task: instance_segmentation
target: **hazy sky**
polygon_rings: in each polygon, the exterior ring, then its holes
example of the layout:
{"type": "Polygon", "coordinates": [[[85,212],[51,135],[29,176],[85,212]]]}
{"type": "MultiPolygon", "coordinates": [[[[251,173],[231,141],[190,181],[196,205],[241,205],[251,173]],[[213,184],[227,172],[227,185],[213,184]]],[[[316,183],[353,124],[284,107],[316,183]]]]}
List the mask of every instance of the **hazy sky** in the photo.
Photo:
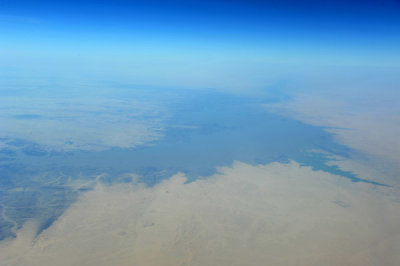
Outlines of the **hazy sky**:
{"type": "Polygon", "coordinates": [[[377,67],[400,66],[400,2],[395,0],[371,1],[162,1],[17,1],[0,0],[0,69],[7,74],[55,74],[59,76],[89,74],[96,78],[128,78],[140,84],[161,84],[197,87],[206,86],[222,86],[227,81],[238,86],[256,86],[265,83],[266,70],[276,69],[276,65],[291,65],[295,70],[305,66],[340,65],[373,66],[377,67]],[[231,78],[237,74],[242,78],[231,78]]]}

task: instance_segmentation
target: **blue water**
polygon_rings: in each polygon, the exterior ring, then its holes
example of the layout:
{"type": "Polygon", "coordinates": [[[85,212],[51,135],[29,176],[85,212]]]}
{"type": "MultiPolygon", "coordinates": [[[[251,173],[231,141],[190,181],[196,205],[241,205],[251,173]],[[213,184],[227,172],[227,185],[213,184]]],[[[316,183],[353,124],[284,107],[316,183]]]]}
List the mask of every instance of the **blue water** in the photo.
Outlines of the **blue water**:
{"type": "MultiPolygon", "coordinates": [[[[377,185],[383,185],[340,169],[336,166],[328,165],[329,157],[321,153],[311,152],[315,150],[327,151],[332,154],[347,157],[354,151],[334,141],[333,135],[326,132],[323,128],[309,125],[268,112],[263,107],[264,103],[280,100],[285,97],[253,97],[228,94],[210,90],[187,91],[183,90],[163,91],[149,89],[139,97],[155,99],[168,110],[170,118],[163,122],[163,135],[160,139],[139,147],[126,149],[114,148],[103,151],[86,151],[58,152],[49,150],[36,143],[19,139],[7,139],[9,148],[0,149],[0,185],[2,189],[0,193],[1,208],[6,208],[5,212],[9,220],[15,221],[19,228],[27,218],[37,218],[41,224],[39,232],[49,226],[76,198],[79,193],[91,189],[90,186],[75,192],[67,185],[72,179],[93,180],[98,174],[106,173],[102,179],[103,183],[132,182],[127,173],[135,173],[140,176],[138,181],[152,186],[180,171],[186,174],[189,182],[212,175],[218,166],[229,166],[236,160],[255,165],[276,162],[286,163],[293,160],[317,170],[322,170],[358,182],[365,182],[377,185]],[[12,189],[19,187],[24,189],[17,192],[12,189]]],[[[11,223],[2,218],[0,220],[0,239],[13,236],[11,223]]],[[[39,119],[41,118],[22,114],[17,119],[39,119]]],[[[123,95],[125,101],[131,97],[138,97],[137,93],[123,95]]]]}
{"type": "Polygon", "coordinates": [[[328,133],[323,128],[305,124],[298,121],[267,112],[262,104],[269,100],[225,94],[210,90],[200,91],[182,92],[181,99],[170,104],[169,109],[173,115],[166,123],[166,127],[163,138],[147,145],[132,149],[126,149],[116,148],[101,152],[79,151],[63,155],[54,155],[50,160],[52,165],[82,168],[88,167],[100,170],[120,173],[127,172],[134,172],[141,175],[140,181],[149,185],[153,185],[179,171],[185,173],[190,180],[214,174],[217,166],[230,166],[235,159],[250,164],[264,164],[276,161],[283,162],[293,160],[311,167],[316,170],[322,170],[348,178],[353,181],[372,182],[358,177],[354,174],[326,164],[329,158],[322,154],[309,151],[318,149],[345,157],[349,155],[350,149],[335,142],[333,135],[328,133]]]}

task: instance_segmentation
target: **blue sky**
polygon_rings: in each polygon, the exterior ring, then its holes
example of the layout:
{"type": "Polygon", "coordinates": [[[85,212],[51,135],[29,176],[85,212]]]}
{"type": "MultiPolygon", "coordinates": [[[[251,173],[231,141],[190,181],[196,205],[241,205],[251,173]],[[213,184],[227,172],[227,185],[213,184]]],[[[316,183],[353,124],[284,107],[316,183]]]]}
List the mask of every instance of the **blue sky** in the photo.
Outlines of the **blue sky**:
{"type": "MultiPolygon", "coordinates": [[[[263,75],[265,69],[276,69],[276,65],[314,66],[327,65],[398,67],[400,60],[400,2],[396,0],[370,1],[297,1],[290,0],[276,1],[134,1],[10,1],[0,0],[0,54],[2,58],[0,68],[13,74],[38,72],[42,74],[52,72],[61,76],[65,73],[91,73],[94,77],[107,75],[111,78],[134,76],[137,82],[145,84],[169,82],[174,85],[181,76],[182,86],[197,84],[199,80],[210,79],[209,85],[223,84],[218,78],[240,75],[263,75]]],[[[244,86],[250,82],[243,81],[244,86]]]]}

